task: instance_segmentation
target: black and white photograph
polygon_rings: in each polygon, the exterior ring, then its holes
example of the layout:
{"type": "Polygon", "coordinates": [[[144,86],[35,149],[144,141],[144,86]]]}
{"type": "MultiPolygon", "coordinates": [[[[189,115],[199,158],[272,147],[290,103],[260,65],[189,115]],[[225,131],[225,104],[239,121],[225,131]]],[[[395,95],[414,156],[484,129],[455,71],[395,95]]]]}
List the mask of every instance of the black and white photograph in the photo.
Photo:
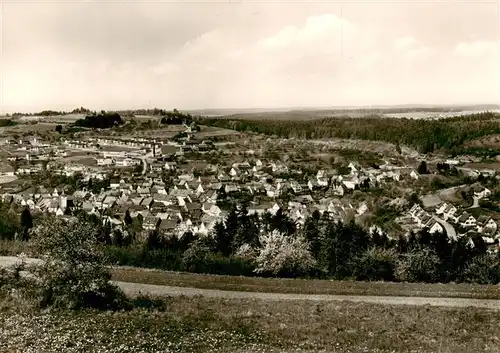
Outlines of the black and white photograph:
{"type": "Polygon", "coordinates": [[[500,353],[500,14],[499,0],[219,0],[0,0],[0,353],[500,353]]]}

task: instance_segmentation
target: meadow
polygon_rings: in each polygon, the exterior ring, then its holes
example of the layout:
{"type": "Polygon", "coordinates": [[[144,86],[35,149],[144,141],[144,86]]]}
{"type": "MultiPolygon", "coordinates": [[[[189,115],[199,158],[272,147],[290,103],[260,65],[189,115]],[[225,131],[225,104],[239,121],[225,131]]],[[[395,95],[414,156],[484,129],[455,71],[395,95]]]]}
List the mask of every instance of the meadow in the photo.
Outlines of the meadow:
{"type": "Polygon", "coordinates": [[[13,302],[1,301],[0,309],[0,351],[30,353],[75,352],[243,352],[334,352],[338,353],[371,352],[385,353],[422,352],[460,353],[479,352],[500,352],[500,342],[498,328],[500,321],[500,312],[471,308],[456,309],[446,308],[406,306],[392,306],[346,302],[272,301],[241,299],[220,299],[176,297],[154,299],[154,307],[135,308],[131,311],[103,312],[90,310],[70,311],[35,311],[16,306],[13,302]]]}

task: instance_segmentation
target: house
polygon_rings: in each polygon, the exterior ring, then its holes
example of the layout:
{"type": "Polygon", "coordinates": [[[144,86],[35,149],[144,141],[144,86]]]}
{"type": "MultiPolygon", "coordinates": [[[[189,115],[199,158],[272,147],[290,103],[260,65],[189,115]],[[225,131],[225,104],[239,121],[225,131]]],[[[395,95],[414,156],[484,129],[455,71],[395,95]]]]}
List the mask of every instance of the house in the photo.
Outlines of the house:
{"type": "Polygon", "coordinates": [[[281,208],[277,203],[275,203],[271,206],[273,207],[268,208],[267,211],[268,212],[274,216],[281,208]]]}
{"type": "Polygon", "coordinates": [[[142,226],[143,226],[143,229],[151,231],[155,230],[158,226],[160,222],[160,218],[155,216],[149,215],[144,218],[142,226]]]}
{"type": "Polygon", "coordinates": [[[332,183],[331,189],[334,195],[339,196],[343,196],[345,193],[345,189],[343,185],[343,184],[338,183],[334,183],[333,185],[332,183]]]}
{"type": "Polygon", "coordinates": [[[489,197],[491,195],[491,191],[489,189],[485,188],[483,190],[478,192],[474,192],[474,196],[479,199],[481,199],[489,197]]]}
{"type": "Polygon", "coordinates": [[[476,225],[478,234],[479,233],[485,233],[492,234],[496,233],[498,227],[496,222],[490,217],[488,216],[482,215],[477,218],[477,220],[476,225]]]}
{"type": "Polygon", "coordinates": [[[233,166],[229,172],[229,174],[231,177],[235,177],[241,174],[240,173],[240,172],[238,168],[235,168],[233,166]]]}
{"type": "Polygon", "coordinates": [[[355,190],[358,184],[356,180],[349,180],[346,179],[342,180],[342,182],[343,186],[344,185],[346,189],[351,190],[355,190]]]}
{"type": "Polygon", "coordinates": [[[118,189],[120,186],[120,180],[116,179],[111,179],[110,182],[110,188],[113,189],[118,189]]]}
{"type": "Polygon", "coordinates": [[[21,175],[31,174],[35,172],[31,166],[21,166],[17,168],[16,173],[17,174],[23,174],[21,175]]]}
{"type": "Polygon", "coordinates": [[[2,163],[0,166],[0,176],[14,176],[15,169],[14,171],[14,169],[10,164],[6,163],[2,163]]]}
{"type": "Polygon", "coordinates": [[[102,208],[109,208],[113,207],[116,203],[117,202],[117,198],[115,196],[107,195],[102,202],[102,208]]]}
{"type": "Polygon", "coordinates": [[[436,207],[435,212],[438,215],[440,215],[444,213],[444,212],[448,206],[449,205],[445,202],[442,203],[438,206],[436,207]]]}
{"type": "Polygon", "coordinates": [[[230,193],[239,191],[239,189],[238,185],[231,183],[229,183],[225,185],[224,188],[225,193],[228,194],[230,193]]]}
{"type": "Polygon", "coordinates": [[[447,159],[445,162],[446,164],[455,166],[460,164],[460,161],[455,159],[447,159]]]}
{"type": "Polygon", "coordinates": [[[107,158],[97,158],[96,161],[98,166],[109,166],[114,164],[115,162],[113,158],[109,158],[109,157],[107,158]]]}
{"type": "Polygon", "coordinates": [[[302,192],[302,186],[295,180],[290,180],[290,186],[294,193],[297,194],[302,192]]]}
{"type": "Polygon", "coordinates": [[[473,216],[466,212],[464,212],[458,219],[458,221],[462,227],[466,228],[467,227],[475,227],[477,222],[477,221],[473,216]]]}
{"type": "Polygon", "coordinates": [[[319,186],[322,187],[327,187],[328,185],[328,178],[324,177],[318,177],[316,180],[319,186]]]}
{"type": "Polygon", "coordinates": [[[412,171],[410,174],[410,177],[415,180],[418,180],[419,179],[419,175],[416,171],[412,171]]]}
{"type": "Polygon", "coordinates": [[[419,204],[415,203],[409,211],[409,213],[411,217],[415,217],[419,212],[423,211],[423,210],[419,204]]]}
{"type": "Polygon", "coordinates": [[[307,184],[310,191],[313,191],[321,187],[316,179],[310,179],[307,184]]]}
{"type": "Polygon", "coordinates": [[[450,204],[451,205],[447,205],[446,207],[443,211],[443,216],[444,220],[446,220],[450,219],[455,222],[456,222],[458,218],[457,218],[456,214],[458,210],[457,209],[456,207],[450,204]]]}
{"type": "Polygon", "coordinates": [[[368,206],[364,202],[358,207],[357,212],[358,215],[362,215],[366,212],[368,211],[368,206]]]}
{"type": "Polygon", "coordinates": [[[149,208],[154,201],[153,200],[151,197],[146,197],[144,198],[143,198],[139,205],[144,206],[148,208],[149,208]]]}
{"type": "Polygon", "coordinates": [[[426,228],[428,228],[430,234],[441,233],[445,233],[445,229],[443,227],[440,223],[433,219],[430,219],[425,225],[426,228]]]}
{"type": "Polygon", "coordinates": [[[178,228],[179,224],[177,219],[164,219],[159,223],[158,230],[161,234],[173,234],[176,230],[178,228]]]}

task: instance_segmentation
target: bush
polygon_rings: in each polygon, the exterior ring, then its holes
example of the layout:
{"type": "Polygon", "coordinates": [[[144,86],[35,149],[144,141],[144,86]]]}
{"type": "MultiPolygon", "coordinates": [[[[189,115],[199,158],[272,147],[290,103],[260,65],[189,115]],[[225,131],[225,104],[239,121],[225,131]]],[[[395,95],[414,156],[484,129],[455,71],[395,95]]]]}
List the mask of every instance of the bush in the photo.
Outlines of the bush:
{"type": "Polygon", "coordinates": [[[84,308],[109,309],[121,309],[128,306],[127,300],[122,292],[110,282],[111,274],[105,266],[104,257],[98,243],[98,235],[96,229],[90,224],[75,222],[68,223],[60,219],[47,219],[34,229],[36,247],[43,261],[39,264],[28,267],[32,283],[27,292],[37,306],[46,307],[77,309],[84,308]]]}
{"type": "Polygon", "coordinates": [[[376,247],[373,247],[365,252],[355,260],[354,267],[354,277],[358,280],[379,280],[392,281],[396,278],[394,277],[397,260],[397,255],[394,251],[376,247]]]}
{"type": "Polygon", "coordinates": [[[249,245],[250,244],[245,243],[236,250],[234,257],[238,259],[244,260],[250,262],[254,262],[256,258],[257,254],[257,251],[249,245]]]}
{"type": "Polygon", "coordinates": [[[309,249],[309,244],[303,236],[289,236],[274,230],[273,232],[263,235],[259,238],[261,246],[259,253],[255,261],[257,265],[255,272],[260,273],[285,276],[286,277],[296,277],[309,274],[316,266],[316,262],[309,249]]]}
{"type": "Polygon", "coordinates": [[[396,264],[396,279],[400,281],[411,282],[435,282],[439,277],[440,260],[434,251],[427,248],[421,248],[419,249],[415,249],[410,252],[403,255],[396,264]]]}
{"type": "Polygon", "coordinates": [[[212,252],[209,246],[203,240],[196,240],[184,254],[182,258],[182,270],[190,272],[224,275],[252,276],[255,268],[251,262],[244,259],[233,257],[228,257],[221,254],[212,252]]]}
{"type": "Polygon", "coordinates": [[[106,261],[107,264],[111,265],[128,266],[150,268],[155,268],[159,269],[177,271],[181,269],[181,263],[182,257],[181,253],[173,251],[170,249],[149,249],[145,247],[136,247],[130,246],[126,247],[112,246],[106,246],[104,249],[106,261]]]}
{"type": "Polygon", "coordinates": [[[482,284],[498,284],[500,281],[500,260],[497,255],[489,254],[483,254],[485,255],[478,256],[471,260],[465,268],[463,274],[463,280],[466,282],[482,284]]]}

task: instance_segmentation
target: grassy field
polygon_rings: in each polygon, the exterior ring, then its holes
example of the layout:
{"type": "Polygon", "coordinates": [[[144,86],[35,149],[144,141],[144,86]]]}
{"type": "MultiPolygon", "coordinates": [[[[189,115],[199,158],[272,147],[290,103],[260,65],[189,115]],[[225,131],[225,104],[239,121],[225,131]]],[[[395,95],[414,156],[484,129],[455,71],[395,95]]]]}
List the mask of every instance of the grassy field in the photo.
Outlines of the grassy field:
{"type": "Polygon", "coordinates": [[[407,296],[464,298],[485,299],[500,299],[500,287],[493,285],[461,284],[436,284],[414,283],[372,282],[289,279],[256,278],[246,277],[209,275],[128,268],[112,268],[112,279],[116,281],[185,287],[253,292],[284,293],[314,294],[353,295],[407,296]]]}
{"type": "Polygon", "coordinates": [[[42,353],[57,352],[295,352],[335,352],[339,353],[358,352],[438,352],[445,353],[500,352],[500,341],[498,332],[500,313],[470,308],[458,309],[400,306],[396,307],[379,305],[342,302],[321,304],[304,301],[270,302],[255,300],[237,300],[177,297],[164,299],[156,309],[137,309],[127,312],[102,312],[90,311],[68,312],[43,312],[16,307],[11,303],[3,301],[0,307],[0,352],[42,353]]]}

